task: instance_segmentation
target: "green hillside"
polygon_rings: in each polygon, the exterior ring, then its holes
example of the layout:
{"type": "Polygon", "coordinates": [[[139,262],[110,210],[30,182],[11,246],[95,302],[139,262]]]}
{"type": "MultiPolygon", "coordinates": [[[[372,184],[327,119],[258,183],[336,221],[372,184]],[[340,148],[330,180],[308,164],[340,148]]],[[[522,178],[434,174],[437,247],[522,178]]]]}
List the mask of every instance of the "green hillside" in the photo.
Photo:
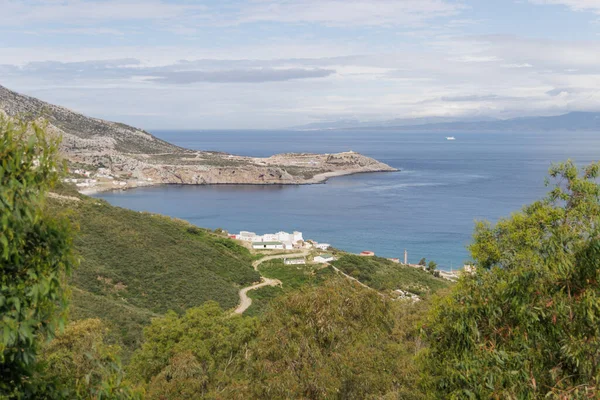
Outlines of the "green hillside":
{"type": "Polygon", "coordinates": [[[259,267],[259,272],[267,278],[278,279],[282,282],[282,286],[268,286],[248,292],[248,296],[252,299],[252,305],[244,314],[250,316],[254,316],[262,314],[267,308],[273,299],[301,288],[306,287],[319,285],[326,281],[334,275],[334,270],[330,267],[324,267],[320,264],[312,265],[285,265],[282,259],[274,259],[262,263],[259,267]]]}
{"type": "MultiPolygon", "coordinates": [[[[54,190],[64,198],[49,199],[49,208],[56,213],[67,213],[77,227],[77,232],[74,242],[80,264],[71,277],[72,290],[71,319],[102,318],[111,328],[113,341],[122,344],[126,351],[126,357],[141,344],[142,329],[153,318],[172,310],[179,313],[213,299],[224,309],[234,308],[239,301],[238,290],[260,279],[259,274],[250,267],[254,258],[249,250],[222,236],[174,218],[113,207],[105,201],[81,195],[71,188],[62,186],[54,190]]],[[[424,295],[448,286],[447,282],[420,270],[393,263],[386,259],[377,257],[363,257],[342,253],[334,265],[344,272],[381,291],[401,289],[424,295]]],[[[247,315],[261,315],[274,298],[287,294],[302,287],[319,285],[335,273],[331,268],[321,269],[317,266],[285,266],[281,260],[272,260],[260,265],[260,273],[267,277],[282,280],[283,287],[267,287],[248,293],[254,301],[247,315]]]]}
{"type": "Polygon", "coordinates": [[[163,314],[170,309],[180,313],[191,307],[198,306],[208,300],[215,300],[224,310],[236,306],[239,300],[238,289],[260,279],[251,266],[252,256],[249,250],[224,237],[194,226],[186,222],[163,216],[132,211],[112,206],[105,201],[79,195],[63,187],[58,193],[79,198],[81,200],[53,199],[48,203],[53,212],[66,212],[78,227],[74,243],[81,262],[71,278],[73,301],[71,307],[72,319],[98,317],[107,320],[117,330],[124,345],[130,349],[136,347],[140,338],[141,326],[147,324],[152,316],[163,314]]]}
{"type": "Polygon", "coordinates": [[[443,279],[435,277],[423,270],[396,263],[384,258],[378,257],[365,257],[349,254],[345,254],[337,260],[331,263],[345,273],[357,279],[361,282],[377,290],[384,291],[399,289],[420,295],[426,295],[449,286],[449,282],[443,279]]]}

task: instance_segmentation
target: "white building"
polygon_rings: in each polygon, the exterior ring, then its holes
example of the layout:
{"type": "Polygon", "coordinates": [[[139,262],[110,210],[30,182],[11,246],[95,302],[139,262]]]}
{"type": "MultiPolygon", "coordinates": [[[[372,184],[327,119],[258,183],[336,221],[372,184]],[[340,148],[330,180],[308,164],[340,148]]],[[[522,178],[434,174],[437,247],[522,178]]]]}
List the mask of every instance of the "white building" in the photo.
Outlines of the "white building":
{"type": "Polygon", "coordinates": [[[335,260],[335,258],[330,254],[322,254],[315,257],[314,258],[314,262],[317,263],[327,263],[335,260]]]}
{"type": "Polygon", "coordinates": [[[262,237],[260,240],[257,236],[256,233],[252,232],[245,231],[241,231],[240,234],[236,235],[236,239],[241,240],[252,242],[258,242],[262,241],[262,237]]]}
{"type": "Polygon", "coordinates": [[[285,250],[289,250],[293,249],[295,245],[297,246],[301,246],[303,239],[302,233],[295,231],[291,234],[286,232],[279,232],[274,234],[270,234],[258,235],[254,232],[242,231],[237,235],[235,235],[235,239],[247,241],[255,243],[264,242],[279,242],[283,244],[285,250]]]}
{"type": "Polygon", "coordinates": [[[317,248],[323,250],[327,250],[331,245],[327,243],[318,243],[314,246],[317,248]]]}
{"type": "Polygon", "coordinates": [[[299,258],[285,258],[284,260],[284,264],[287,265],[293,265],[306,264],[305,258],[303,257],[299,258]]]}
{"type": "Polygon", "coordinates": [[[275,250],[279,249],[283,250],[284,248],[284,244],[280,242],[272,241],[274,242],[266,242],[263,241],[259,242],[254,242],[252,243],[253,249],[264,250],[275,250]]]}

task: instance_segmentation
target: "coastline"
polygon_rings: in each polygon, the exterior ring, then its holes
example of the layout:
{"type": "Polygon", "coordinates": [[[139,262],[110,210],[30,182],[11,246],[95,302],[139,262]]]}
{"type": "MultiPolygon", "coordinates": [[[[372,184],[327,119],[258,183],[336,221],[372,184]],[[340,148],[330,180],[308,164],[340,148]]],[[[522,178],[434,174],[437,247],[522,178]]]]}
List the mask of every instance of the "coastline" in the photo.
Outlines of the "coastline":
{"type": "MultiPolygon", "coordinates": [[[[275,185],[288,186],[297,186],[306,185],[325,184],[329,179],[337,177],[354,175],[366,173],[377,173],[398,172],[401,170],[390,167],[387,169],[378,168],[371,170],[360,169],[362,168],[334,171],[318,174],[307,180],[298,182],[273,182],[257,183],[235,182],[231,182],[191,183],[179,183],[157,182],[134,180],[126,181],[127,185],[115,187],[113,184],[97,185],[90,187],[78,188],[79,193],[85,195],[92,196],[99,193],[115,191],[122,191],[145,187],[150,187],[168,185],[203,186],[226,185],[236,185],[271,186],[275,185]]],[[[113,183],[111,181],[106,183],[113,183]]]]}

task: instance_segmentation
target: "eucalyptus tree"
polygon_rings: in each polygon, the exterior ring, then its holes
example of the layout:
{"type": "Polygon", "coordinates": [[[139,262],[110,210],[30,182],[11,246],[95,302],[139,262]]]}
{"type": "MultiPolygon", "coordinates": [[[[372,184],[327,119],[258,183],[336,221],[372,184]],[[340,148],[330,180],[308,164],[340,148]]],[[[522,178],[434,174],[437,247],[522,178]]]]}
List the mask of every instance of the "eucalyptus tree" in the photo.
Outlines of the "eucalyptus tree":
{"type": "Polygon", "coordinates": [[[600,164],[595,163],[579,170],[572,161],[551,166],[550,175],[553,186],[547,196],[494,225],[484,222],[477,223],[470,251],[477,267],[474,273],[463,275],[448,297],[441,299],[431,313],[425,330],[430,346],[422,357],[424,384],[430,395],[443,398],[511,398],[518,399],[553,398],[597,398],[600,394],[598,386],[600,378],[600,187],[598,180],[600,164]]]}

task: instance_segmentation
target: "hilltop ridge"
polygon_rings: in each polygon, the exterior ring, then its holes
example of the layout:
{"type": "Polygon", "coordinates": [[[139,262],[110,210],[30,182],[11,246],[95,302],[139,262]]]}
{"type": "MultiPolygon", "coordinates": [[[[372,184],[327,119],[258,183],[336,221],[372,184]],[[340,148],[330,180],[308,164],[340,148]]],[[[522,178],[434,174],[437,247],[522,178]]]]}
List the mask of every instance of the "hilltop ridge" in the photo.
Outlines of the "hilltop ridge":
{"type": "Polygon", "coordinates": [[[297,184],[320,183],[332,176],[369,172],[396,171],[392,167],[373,159],[351,151],[337,154],[282,154],[264,158],[238,156],[220,152],[198,151],[181,148],[160,139],[143,130],[120,123],[88,117],[74,111],[17,93],[0,86],[0,111],[10,118],[19,117],[46,120],[50,134],[62,136],[61,153],[79,177],[73,177],[74,181],[81,190],[101,190],[120,189],[166,183],[175,184],[297,184]]]}

